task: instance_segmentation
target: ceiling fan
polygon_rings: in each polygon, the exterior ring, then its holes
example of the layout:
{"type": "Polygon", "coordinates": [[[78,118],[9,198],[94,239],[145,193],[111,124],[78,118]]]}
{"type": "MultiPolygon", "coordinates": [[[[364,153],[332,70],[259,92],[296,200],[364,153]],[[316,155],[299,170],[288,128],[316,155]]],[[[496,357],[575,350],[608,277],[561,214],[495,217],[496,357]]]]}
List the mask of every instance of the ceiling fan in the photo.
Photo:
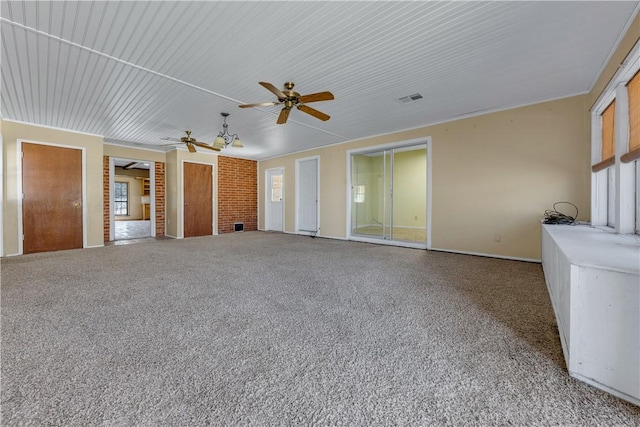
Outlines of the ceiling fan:
{"type": "MultiPolygon", "coordinates": [[[[187,149],[190,153],[194,153],[197,151],[195,147],[206,148],[215,151],[220,151],[220,149],[211,145],[206,144],[196,140],[196,139],[191,137],[191,130],[186,130],[185,132],[187,136],[184,136],[179,139],[171,137],[164,137],[159,139],[170,141],[173,141],[186,144],[187,149]]],[[[176,145],[174,144],[168,144],[171,145],[176,145]]]]}
{"type": "Polygon", "coordinates": [[[300,110],[317,118],[323,121],[329,120],[330,116],[306,105],[307,103],[332,100],[334,99],[333,93],[326,91],[305,95],[301,95],[297,92],[293,91],[294,82],[286,82],[282,91],[277,88],[272,84],[267,82],[260,82],[258,83],[267,89],[277,96],[277,101],[261,103],[239,105],[240,108],[260,107],[278,105],[284,105],[277,120],[277,124],[283,124],[287,121],[290,111],[294,106],[300,110]]]}

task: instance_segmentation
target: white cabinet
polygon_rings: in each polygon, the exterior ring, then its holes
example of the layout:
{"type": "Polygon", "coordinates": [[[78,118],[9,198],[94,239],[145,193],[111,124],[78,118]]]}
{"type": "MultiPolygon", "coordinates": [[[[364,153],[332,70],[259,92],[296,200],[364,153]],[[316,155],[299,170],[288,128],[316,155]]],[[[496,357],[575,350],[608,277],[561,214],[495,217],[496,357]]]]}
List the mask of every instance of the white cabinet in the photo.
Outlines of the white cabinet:
{"type": "Polygon", "coordinates": [[[640,236],[618,235],[588,226],[542,225],[542,255],[545,277],[560,333],[565,360],[570,375],[640,406],[640,236]]]}

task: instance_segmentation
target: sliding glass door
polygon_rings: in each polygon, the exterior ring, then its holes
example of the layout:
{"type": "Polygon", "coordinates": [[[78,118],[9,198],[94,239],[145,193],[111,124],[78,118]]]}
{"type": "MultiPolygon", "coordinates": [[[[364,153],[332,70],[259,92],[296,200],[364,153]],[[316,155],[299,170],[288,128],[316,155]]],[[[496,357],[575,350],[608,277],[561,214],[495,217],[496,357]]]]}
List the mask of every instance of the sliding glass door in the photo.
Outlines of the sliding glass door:
{"type": "Polygon", "coordinates": [[[427,150],[424,144],[389,149],[351,153],[351,237],[357,240],[381,240],[400,243],[404,242],[411,243],[426,247],[427,235],[427,150]]]}

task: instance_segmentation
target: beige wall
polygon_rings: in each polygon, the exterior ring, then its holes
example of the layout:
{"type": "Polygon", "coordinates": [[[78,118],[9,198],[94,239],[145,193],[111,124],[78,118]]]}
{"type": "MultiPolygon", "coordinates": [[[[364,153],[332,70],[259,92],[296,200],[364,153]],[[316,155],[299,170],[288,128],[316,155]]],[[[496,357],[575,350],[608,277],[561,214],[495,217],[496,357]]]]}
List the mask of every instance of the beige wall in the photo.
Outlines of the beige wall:
{"type": "Polygon", "coordinates": [[[295,206],[294,159],[316,155],[320,156],[321,195],[320,236],[346,238],[346,150],[430,137],[432,141],[432,248],[540,260],[540,223],[544,211],[558,201],[570,201],[579,207],[581,221],[589,218],[589,194],[590,190],[589,157],[590,149],[588,133],[587,95],[568,98],[402,132],[327,147],[259,162],[259,228],[264,229],[264,170],[270,168],[285,167],[285,232],[294,232],[295,206]],[[495,234],[500,234],[501,242],[495,242],[495,234]]]}
{"type": "Polygon", "coordinates": [[[124,159],[141,160],[159,162],[165,162],[165,153],[163,152],[151,150],[145,150],[109,144],[104,144],[104,155],[111,157],[123,158],[124,159]]]}
{"type": "Polygon", "coordinates": [[[86,157],[86,198],[85,202],[86,212],[86,246],[103,246],[103,206],[102,191],[103,141],[101,137],[17,123],[5,120],[2,124],[3,148],[4,194],[3,227],[3,255],[13,255],[19,253],[18,226],[20,220],[18,210],[18,170],[19,166],[17,140],[38,143],[55,144],[74,147],[84,148],[86,157]]]}
{"type": "Polygon", "coordinates": [[[180,238],[184,236],[183,220],[182,197],[183,178],[182,163],[186,161],[213,165],[213,186],[214,190],[213,201],[213,226],[214,234],[217,234],[217,219],[218,215],[217,206],[217,171],[218,155],[200,152],[190,153],[186,150],[174,150],[166,154],[166,227],[165,234],[170,237],[180,238]]]}

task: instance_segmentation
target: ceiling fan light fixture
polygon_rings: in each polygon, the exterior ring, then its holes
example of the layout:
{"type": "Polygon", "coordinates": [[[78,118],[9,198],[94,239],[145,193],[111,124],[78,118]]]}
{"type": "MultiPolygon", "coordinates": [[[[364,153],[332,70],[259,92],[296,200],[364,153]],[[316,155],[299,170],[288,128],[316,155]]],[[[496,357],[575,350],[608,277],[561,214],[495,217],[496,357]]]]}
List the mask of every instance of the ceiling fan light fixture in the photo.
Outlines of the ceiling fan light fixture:
{"type": "Polygon", "coordinates": [[[225,141],[223,137],[219,136],[217,136],[214,141],[213,146],[220,149],[225,148],[225,141]]]}
{"type": "Polygon", "coordinates": [[[240,142],[239,138],[237,134],[229,134],[228,129],[228,124],[226,123],[226,119],[230,114],[222,111],[221,115],[224,119],[223,125],[223,129],[214,140],[213,147],[221,149],[226,148],[229,146],[236,148],[242,148],[243,146],[240,142]]]}

